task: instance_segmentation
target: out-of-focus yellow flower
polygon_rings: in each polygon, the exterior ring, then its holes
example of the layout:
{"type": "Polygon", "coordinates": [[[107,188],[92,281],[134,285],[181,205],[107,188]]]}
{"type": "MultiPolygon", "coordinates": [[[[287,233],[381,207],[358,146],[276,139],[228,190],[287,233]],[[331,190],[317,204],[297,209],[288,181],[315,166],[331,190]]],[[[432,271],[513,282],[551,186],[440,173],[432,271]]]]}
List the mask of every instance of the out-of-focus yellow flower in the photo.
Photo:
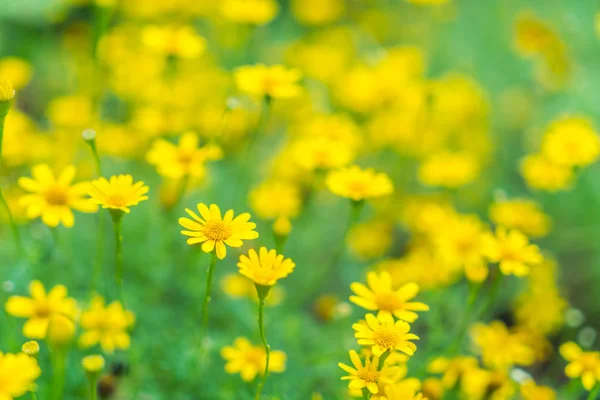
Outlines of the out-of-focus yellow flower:
{"type": "Polygon", "coordinates": [[[244,213],[234,218],[233,210],[228,210],[223,217],[219,208],[216,204],[211,204],[210,208],[203,203],[198,203],[197,208],[200,216],[196,215],[192,210],[186,208],[186,212],[194,219],[184,218],[180,218],[178,223],[188,230],[181,231],[182,235],[190,236],[186,243],[190,245],[202,243],[202,250],[207,253],[211,252],[215,249],[218,258],[223,259],[226,255],[226,249],[225,245],[232,247],[241,247],[243,244],[242,240],[249,240],[256,239],[259,235],[255,230],[256,224],[249,221],[250,217],[250,213],[244,213]]]}
{"type": "Polygon", "coordinates": [[[397,318],[412,323],[418,318],[418,314],[414,311],[428,311],[430,307],[423,303],[410,301],[419,293],[419,288],[417,284],[413,283],[408,283],[395,290],[392,289],[392,282],[390,274],[386,272],[382,272],[378,274],[374,272],[368,272],[367,277],[368,287],[361,283],[355,282],[350,285],[351,290],[356,295],[350,296],[350,301],[355,304],[365,309],[372,311],[378,311],[378,314],[386,314],[393,315],[397,318]]]}
{"type": "Polygon", "coordinates": [[[17,354],[5,353],[0,352],[0,398],[8,400],[12,400],[21,396],[32,390],[35,381],[41,374],[41,370],[36,359],[25,354],[21,353],[17,354]]]}
{"type": "Polygon", "coordinates": [[[120,302],[115,301],[106,306],[104,299],[100,296],[95,296],[92,300],[88,309],[83,312],[81,318],[81,327],[86,331],[79,337],[79,345],[83,348],[89,348],[98,344],[101,346],[103,351],[107,353],[113,353],[115,349],[126,350],[130,345],[130,338],[127,331],[132,327],[135,322],[135,316],[131,311],[125,310],[120,302]]]}
{"type": "Polygon", "coordinates": [[[234,72],[234,79],[237,86],[241,92],[249,95],[276,99],[291,98],[298,96],[301,93],[302,89],[298,82],[301,78],[301,71],[294,69],[288,69],[281,65],[267,66],[263,64],[258,64],[253,66],[244,66],[237,68],[234,72]]]}
{"type": "Polygon", "coordinates": [[[102,372],[105,366],[105,358],[100,355],[90,355],[83,358],[81,362],[82,366],[86,372],[86,373],[91,374],[96,374],[102,372]]]}
{"type": "Polygon", "coordinates": [[[472,368],[469,373],[464,375],[461,385],[461,391],[466,398],[482,400],[486,398],[497,400],[508,400],[514,398],[516,391],[516,386],[507,371],[501,370],[490,370],[479,368],[472,368]]]}
{"type": "Polygon", "coordinates": [[[326,180],[327,187],[332,193],[341,197],[349,198],[355,201],[359,201],[383,196],[391,194],[394,189],[393,183],[387,174],[383,173],[376,173],[372,168],[362,169],[356,165],[332,171],[328,174],[326,180]]]}
{"type": "Polygon", "coordinates": [[[281,237],[285,237],[289,235],[292,229],[292,226],[290,218],[286,216],[279,216],[274,220],[272,227],[273,233],[281,237]]]}
{"type": "Polygon", "coordinates": [[[374,221],[360,224],[358,224],[352,227],[348,236],[348,244],[351,251],[362,260],[367,260],[377,258],[383,256],[390,248],[392,244],[392,240],[393,226],[389,223],[382,221],[374,221]]]}
{"type": "Polygon", "coordinates": [[[454,388],[464,375],[468,374],[470,370],[478,367],[478,362],[476,358],[471,356],[457,356],[452,358],[438,357],[431,361],[428,366],[428,372],[435,374],[442,374],[441,382],[445,388],[450,389],[454,388]]]}
{"type": "Polygon", "coordinates": [[[519,325],[543,334],[550,334],[555,332],[563,326],[564,322],[564,315],[568,305],[566,301],[560,294],[557,288],[551,287],[530,290],[520,295],[517,299],[514,313],[519,325]]]}
{"type": "Polygon", "coordinates": [[[30,82],[32,74],[32,67],[28,62],[22,59],[14,57],[7,57],[0,59],[0,76],[11,82],[12,85],[15,90],[19,90],[26,86],[30,82]]]}
{"type": "Polygon", "coordinates": [[[543,259],[540,253],[539,247],[530,243],[526,235],[516,229],[508,230],[504,227],[498,227],[495,236],[489,235],[486,239],[483,250],[490,261],[499,263],[500,271],[505,275],[514,275],[520,277],[527,275],[529,273],[531,266],[541,263],[543,259]]]}
{"type": "Polygon", "coordinates": [[[301,200],[299,188],[294,184],[283,181],[267,181],[252,190],[249,194],[249,202],[256,215],[262,218],[272,220],[282,216],[287,217],[296,217],[300,211],[301,204],[301,200]]]}
{"type": "MultiPolygon", "coordinates": [[[[249,298],[257,302],[259,300],[254,282],[251,281],[245,277],[235,273],[227,274],[222,281],[222,286],[223,292],[232,298],[249,298]]],[[[276,306],[281,303],[285,295],[283,288],[275,285],[270,291],[265,300],[265,306],[276,306]]]]}
{"type": "Polygon", "coordinates": [[[475,157],[469,153],[461,152],[443,152],[435,154],[423,161],[419,169],[418,174],[419,180],[424,184],[430,186],[439,186],[451,188],[455,188],[466,185],[474,180],[478,176],[480,167],[475,157]]]}
{"type": "Polygon", "coordinates": [[[341,301],[335,294],[324,294],[317,298],[313,305],[313,312],[317,318],[323,321],[330,321],[340,317],[347,316],[351,311],[349,304],[341,301]]]}
{"type": "Polygon", "coordinates": [[[78,131],[78,135],[83,130],[91,126],[95,116],[92,103],[89,97],[82,95],[71,95],[69,96],[63,96],[54,98],[50,103],[47,110],[47,116],[55,128],[60,129],[65,129],[78,131]]]}
{"type": "Polygon", "coordinates": [[[339,76],[334,85],[334,94],[337,101],[344,107],[351,111],[367,114],[380,106],[383,100],[381,94],[381,85],[379,77],[374,69],[364,66],[355,66],[348,70],[340,76],[339,76]]]}
{"type": "Polygon", "coordinates": [[[225,18],[234,22],[258,25],[262,25],[266,24],[275,18],[279,10],[278,3],[274,0],[223,0],[220,5],[220,9],[221,13],[225,18]]]}
{"type": "Polygon", "coordinates": [[[39,343],[36,341],[32,340],[27,342],[23,344],[22,348],[22,352],[30,356],[35,357],[39,354],[40,348],[39,343]]]}
{"type": "Polygon", "coordinates": [[[527,12],[520,15],[517,20],[515,25],[514,46],[522,55],[529,56],[538,56],[547,50],[557,39],[555,32],[543,21],[539,19],[530,13],[527,12]]]}
{"type": "Polygon", "coordinates": [[[250,249],[248,255],[241,255],[237,264],[240,273],[253,281],[256,285],[265,286],[273,286],[278,280],[286,277],[294,271],[295,264],[291,259],[287,258],[280,254],[277,254],[275,250],[269,250],[265,247],[260,247],[258,254],[254,249],[250,249]]]}
{"type": "Polygon", "coordinates": [[[294,142],[291,146],[291,155],[296,163],[302,168],[309,171],[320,170],[326,170],[341,167],[346,165],[353,160],[355,156],[352,148],[346,143],[339,140],[323,137],[304,137],[294,142]]]}
{"type": "MultiPolygon", "coordinates": [[[[14,98],[16,93],[14,88],[12,84],[9,80],[4,79],[0,81],[0,103],[5,104],[14,98]]],[[[8,110],[3,110],[2,114],[2,118],[4,118],[8,112],[8,110]]]]}
{"type": "Polygon", "coordinates": [[[573,172],[571,168],[564,166],[558,165],[550,161],[544,156],[540,154],[532,154],[527,156],[522,160],[521,167],[521,173],[525,180],[528,186],[537,189],[549,191],[555,191],[564,190],[569,188],[573,179],[573,172]]]}
{"type": "Polygon", "coordinates": [[[130,212],[129,207],[137,205],[142,201],[149,199],[145,194],[148,192],[149,188],[141,181],[134,183],[131,175],[112,176],[109,181],[103,177],[93,181],[89,190],[89,194],[93,202],[101,206],[105,209],[122,211],[126,213],[130,212]]]}
{"type": "MultiPolygon", "coordinates": [[[[265,349],[261,346],[254,346],[246,337],[239,337],[234,340],[233,346],[226,346],[221,349],[221,356],[226,360],[225,371],[230,374],[240,373],[242,380],[249,382],[253,381],[257,375],[263,376],[266,362],[266,354],[265,349]]],[[[271,351],[268,372],[278,373],[285,372],[286,354],[281,351],[271,351]]]]}
{"type": "Polygon", "coordinates": [[[76,325],[72,319],[62,314],[57,313],[51,316],[49,319],[47,334],[47,338],[50,344],[54,346],[68,346],[72,341],[75,335],[76,325]]]}
{"type": "Polygon", "coordinates": [[[175,56],[188,59],[192,59],[198,57],[205,51],[206,45],[206,40],[202,37],[198,35],[193,27],[188,25],[178,26],[166,26],[148,25],[141,31],[141,37],[143,44],[153,51],[161,55],[168,56],[175,56]]]}
{"type": "Polygon", "coordinates": [[[210,144],[199,148],[199,138],[194,132],[186,132],[180,137],[178,145],[175,145],[170,142],[163,139],[157,139],[147,154],[146,158],[149,163],[155,165],[159,174],[166,177],[177,179],[185,176],[203,178],[206,172],[205,166],[206,162],[222,158],[222,151],[218,146],[210,144]]]}
{"type": "Polygon", "coordinates": [[[521,396],[523,397],[523,400],[556,400],[556,395],[555,391],[551,388],[546,386],[538,386],[534,381],[530,379],[521,384],[520,389],[521,396]]]}
{"type": "Polygon", "coordinates": [[[18,184],[29,193],[20,198],[19,204],[26,209],[27,217],[33,219],[41,216],[43,223],[51,227],[55,227],[61,224],[69,228],[74,225],[74,216],[71,209],[88,213],[95,212],[98,208],[93,202],[84,197],[90,188],[90,182],[82,182],[72,185],[71,184],[76,172],[75,166],[67,166],[56,178],[47,164],[38,164],[31,169],[33,178],[23,177],[19,178],[18,184]]]}
{"type": "Polygon", "coordinates": [[[385,393],[385,397],[378,397],[381,399],[387,399],[385,400],[394,399],[419,400],[429,400],[423,394],[413,387],[405,385],[401,385],[397,383],[386,386],[384,391],[385,393]]]}
{"type": "Polygon", "coordinates": [[[348,385],[350,389],[361,389],[365,388],[372,394],[378,394],[380,384],[391,384],[396,380],[401,371],[399,367],[385,367],[379,368],[379,357],[375,356],[371,357],[366,355],[364,365],[356,351],[352,350],[349,353],[353,368],[343,363],[337,365],[350,375],[341,378],[350,381],[348,385]]]}
{"type": "Polygon", "coordinates": [[[565,368],[565,373],[569,378],[573,379],[581,377],[582,384],[586,390],[591,391],[600,379],[600,352],[595,351],[585,352],[574,342],[567,342],[560,346],[560,353],[565,360],[570,363],[565,368]]]}
{"type": "Polygon", "coordinates": [[[306,121],[302,121],[295,130],[300,137],[305,138],[323,138],[339,142],[339,144],[332,144],[338,146],[345,146],[354,151],[358,149],[363,141],[360,130],[356,123],[348,116],[344,114],[316,114],[310,116],[306,121]]]}
{"type": "Polygon", "coordinates": [[[291,9],[295,18],[303,24],[312,25],[324,25],[335,21],[341,17],[345,10],[345,4],[344,0],[292,0],[291,5],[291,9]]]}
{"type": "Polygon", "coordinates": [[[504,323],[500,321],[493,321],[488,325],[477,323],[471,327],[471,336],[473,341],[482,357],[483,364],[493,369],[506,370],[515,365],[527,366],[533,364],[535,360],[535,354],[533,349],[529,347],[523,336],[519,333],[509,331],[504,323]]]}
{"type": "Polygon", "coordinates": [[[45,339],[47,335],[50,318],[55,315],[61,315],[66,317],[71,320],[75,319],[78,312],[77,303],[75,299],[67,297],[67,290],[65,286],[61,285],[54,286],[48,294],[40,281],[32,281],[29,286],[29,291],[31,298],[20,296],[11,296],[6,303],[5,309],[8,314],[19,318],[27,318],[28,320],[23,327],[23,336],[33,339],[45,339]]]}
{"type": "Polygon", "coordinates": [[[493,223],[511,229],[516,229],[532,237],[541,237],[545,236],[549,233],[551,225],[551,218],[541,210],[539,205],[534,200],[520,199],[514,199],[512,200],[503,200],[494,202],[490,207],[489,212],[490,218],[493,223]]]}
{"type": "Polygon", "coordinates": [[[434,378],[428,378],[422,381],[422,390],[426,399],[433,400],[439,400],[443,398],[445,390],[441,380],[434,378]]]}
{"type": "Polygon", "coordinates": [[[542,153],[549,161],[561,166],[568,166],[579,167],[586,166],[595,162],[600,155],[600,138],[594,129],[590,120],[586,118],[573,116],[562,118],[552,123],[545,134],[542,144],[542,153]]]}
{"type": "Polygon", "coordinates": [[[372,314],[365,314],[365,321],[353,324],[353,327],[358,344],[369,347],[374,355],[379,357],[386,352],[392,353],[395,351],[400,351],[410,356],[414,355],[417,348],[410,340],[417,340],[420,338],[414,334],[410,333],[410,326],[407,322],[399,320],[395,321],[391,314],[384,313],[376,317],[372,314]]]}

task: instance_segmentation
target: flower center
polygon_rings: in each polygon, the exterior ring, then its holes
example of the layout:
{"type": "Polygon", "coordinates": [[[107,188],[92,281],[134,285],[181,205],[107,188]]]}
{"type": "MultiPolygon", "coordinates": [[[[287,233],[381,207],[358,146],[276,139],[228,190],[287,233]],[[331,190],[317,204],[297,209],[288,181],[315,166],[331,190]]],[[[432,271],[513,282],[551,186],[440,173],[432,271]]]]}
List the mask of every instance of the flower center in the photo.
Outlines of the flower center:
{"type": "Polygon", "coordinates": [[[379,378],[379,371],[374,371],[366,369],[359,369],[357,373],[358,377],[368,383],[373,382],[377,383],[379,378]]]}
{"type": "Polygon", "coordinates": [[[393,312],[402,307],[402,302],[398,298],[393,292],[383,292],[385,293],[380,293],[376,295],[376,302],[380,310],[388,311],[393,312]]]}
{"type": "Polygon", "coordinates": [[[398,333],[390,329],[382,327],[378,332],[374,332],[373,340],[376,344],[385,349],[392,349],[396,347],[400,341],[400,337],[398,333]]]}
{"type": "Polygon", "coordinates": [[[62,186],[55,185],[45,192],[45,198],[48,204],[57,206],[62,205],[66,205],[68,200],[67,193],[62,186]]]}
{"type": "Polygon", "coordinates": [[[108,195],[107,203],[114,206],[118,207],[122,207],[126,206],[126,197],[121,194],[113,194],[109,196],[108,195]]]}
{"type": "Polygon", "coordinates": [[[351,192],[355,194],[360,195],[364,194],[366,191],[367,185],[362,181],[353,181],[348,184],[348,187],[351,192]]]}
{"type": "Polygon", "coordinates": [[[232,230],[230,226],[219,220],[213,220],[205,222],[207,223],[204,226],[203,232],[206,237],[210,240],[219,241],[223,241],[228,239],[232,234],[232,230]]]}
{"type": "Polygon", "coordinates": [[[193,154],[187,151],[182,151],[180,150],[177,155],[177,161],[181,164],[187,166],[191,164],[193,160],[193,154]]]}
{"type": "Polygon", "coordinates": [[[35,313],[36,317],[41,318],[46,318],[50,317],[51,312],[50,308],[48,304],[42,303],[40,304],[36,304],[35,313]]]}

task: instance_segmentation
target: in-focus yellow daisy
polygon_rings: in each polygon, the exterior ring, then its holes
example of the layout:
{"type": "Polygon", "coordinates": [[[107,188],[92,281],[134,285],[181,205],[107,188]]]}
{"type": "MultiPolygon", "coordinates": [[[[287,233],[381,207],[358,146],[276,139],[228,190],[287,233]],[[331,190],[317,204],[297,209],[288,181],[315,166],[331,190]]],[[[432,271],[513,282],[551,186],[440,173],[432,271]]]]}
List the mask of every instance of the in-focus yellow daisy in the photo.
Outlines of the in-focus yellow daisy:
{"type": "Polygon", "coordinates": [[[333,171],[328,174],[326,181],[327,186],[331,192],[339,196],[351,199],[357,201],[384,196],[392,193],[394,189],[393,183],[387,174],[383,173],[376,173],[372,168],[362,170],[357,164],[352,166],[333,171]]]}
{"type": "Polygon", "coordinates": [[[222,158],[222,151],[218,146],[210,144],[199,148],[199,138],[194,132],[186,132],[180,137],[178,146],[164,139],[157,139],[153,144],[146,157],[147,160],[150,164],[155,165],[159,174],[166,177],[177,179],[181,178],[185,176],[201,178],[205,176],[206,170],[205,166],[207,161],[217,160],[222,158]]]}
{"type": "Polygon", "coordinates": [[[301,71],[294,69],[288,69],[281,65],[267,66],[261,64],[253,66],[244,66],[237,68],[234,72],[234,79],[239,90],[244,93],[251,95],[276,99],[281,98],[292,98],[298,96],[301,92],[301,87],[297,84],[301,77],[301,71]]]}
{"type": "Polygon", "coordinates": [[[486,239],[484,245],[484,252],[490,261],[499,263],[500,271],[505,275],[526,276],[529,272],[531,266],[541,263],[543,259],[538,246],[529,243],[529,239],[521,232],[515,229],[509,230],[503,227],[498,227],[496,231],[496,237],[489,235],[486,239]]]}
{"type": "Polygon", "coordinates": [[[393,315],[402,320],[413,323],[419,316],[415,311],[428,311],[430,307],[423,303],[410,301],[419,293],[419,286],[414,283],[408,283],[395,290],[392,289],[392,279],[389,273],[384,271],[379,274],[375,272],[368,272],[367,277],[368,287],[361,283],[355,282],[351,284],[350,289],[356,294],[350,297],[350,301],[359,306],[371,311],[379,311],[379,314],[384,314],[393,315]]]}
{"type": "Polygon", "coordinates": [[[233,210],[229,210],[222,216],[219,207],[215,204],[208,206],[203,203],[198,203],[197,208],[200,216],[186,208],[186,212],[194,219],[184,218],[179,218],[179,224],[188,230],[181,231],[182,234],[190,237],[186,243],[190,245],[202,243],[202,250],[207,253],[211,253],[214,249],[218,258],[223,259],[226,255],[226,245],[232,247],[241,247],[244,240],[250,240],[258,238],[258,234],[255,230],[256,224],[249,221],[250,217],[250,213],[244,213],[234,218],[234,214],[233,210]]]}
{"type": "Polygon", "coordinates": [[[142,181],[134,183],[131,175],[119,175],[113,176],[108,180],[103,177],[93,181],[89,190],[89,194],[93,202],[101,206],[105,209],[121,211],[126,213],[130,213],[130,207],[139,204],[140,202],[149,199],[146,195],[149,189],[142,181]]]}
{"type": "Polygon", "coordinates": [[[36,359],[23,353],[15,354],[0,352],[0,399],[5,400],[12,400],[24,395],[33,389],[35,380],[41,375],[41,370],[36,359]]]}
{"type": "Polygon", "coordinates": [[[24,177],[19,178],[18,182],[21,187],[29,193],[20,198],[20,205],[24,207],[28,218],[36,218],[41,216],[43,223],[53,228],[61,224],[68,228],[74,226],[74,217],[72,209],[88,213],[97,211],[97,206],[85,196],[90,186],[89,182],[83,182],[71,185],[77,169],[72,166],[67,166],[56,178],[48,165],[39,163],[32,168],[32,178],[24,177]]]}
{"type": "Polygon", "coordinates": [[[260,247],[258,254],[254,249],[250,249],[248,255],[241,255],[237,265],[240,273],[253,281],[258,285],[265,286],[272,286],[280,279],[284,278],[293,272],[296,264],[289,258],[284,258],[284,256],[276,253],[276,250],[269,250],[265,247],[260,247]]]}
{"type": "Polygon", "coordinates": [[[565,373],[570,379],[580,378],[585,389],[591,391],[600,379],[600,352],[595,351],[589,352],[584,352],[575,342],[568,342],[560,345],[560,353],[564,359],[570,363],[565,368],[565,373]]]}
{"type": "Polygon", "coordinates": [[[32,281],[29,286],[29,292],[32,298],[21,296],[11,296],[5,305],[5,309],[8,314],[20,318],[26,318],[28,319],[23,328],[23,336],[33,339],[43,339],[47,337],[49,323],[51,318],[56,315],[61,315],[73,320],[76,318],[78,312],[77,303],[75,299],[67,297],[67,290],[65,286],[61,285],[56,285],[47,293],[42,283],[38,281],[32,281]]]}
{"type": "Polygon", "coordinates": [[[356,351],[352,350],[349,353],[354,368],[342,363],[337,365],[349,374],[341,378],[343,380],[350,380],[348,385],[350,389],[359,389],[367,388],[371,394],[378,394],[380,384],[390,384],[394,382],[401,373],[401,369],[397,366],[391,367],[384,366],[379,369],[379,357],[375,356],[366,356],[364,365],[356,351]]]}
{"type": "Polygon", "coordinates": [[[120,302],[115,301],[106,306],[104,300],[101,296],[96,296],[92,300],[89,308],[81,314],[81,326],[85,331],[79,338],[80,347],[87,348],[100,344],[104,352],[109,353],[113,353],[115,349],[126,350],[130,345],[130,338],[127,331],[132,327],[135,321],[135,316],[131,311],[125,310],[120,302]]]}
{"type": "MultiPolygon", "coordinates": [[[[240,373],[242,379],[247,382],[253,381],[257,375],[261,375],[265,372],[266,354],[265,349],[260,346],[254,346],[246,337],[239,337],[234,340],[233,346],[226,346],[221,349],[221,356],[226,360],[225,371],[230,374],[240,373]]],[[[283,351],[271,351],[268,372],[280,373],[285,371],[286,355],[283,351]]]]}
{"type": "Polygon", "coordinates": [[[406,322],[401,320],[395,321],[393,317],[389,314],[382,314],[377,317],[370,313],[365,315],[365,320],[351,325],[355,331],[355,336],[359,345],[370,347],[373,354],[378,357],[387,352],[391,353],[397,350],[402,352],[410,356],[414,355],[417,348],[410,340],[417,340],[420,338],[414,334],[410,333],[410,325],[406,322]]]}

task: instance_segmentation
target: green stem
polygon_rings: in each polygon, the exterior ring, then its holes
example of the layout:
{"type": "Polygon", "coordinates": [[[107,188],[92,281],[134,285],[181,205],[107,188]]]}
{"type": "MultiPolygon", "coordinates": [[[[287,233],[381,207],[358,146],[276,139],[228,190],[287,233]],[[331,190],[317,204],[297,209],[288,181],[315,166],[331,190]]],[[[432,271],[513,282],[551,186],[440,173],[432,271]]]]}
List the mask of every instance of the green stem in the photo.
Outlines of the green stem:
{"type": "Polygon", "coordinates": [[[469,294],[466,307],[461,325],[460,326],[459,330],[454,342],[450,347],[450,354],[456,353],[459,349],[466,332],[469,325],[471,313],[473,309],[477,296],[482,285],[478,284],[469,283],[469,294]]]}
{"type": "Polygon", "coordinates": [[[369,400],[371,398],[371,394],[367,388],[363,388],[362,390],[362,394],[363,400],[369,400]]]}
{"type": "Polygon", "coordinates": [[[37,400],[37,397],[34,391],[31,391],[31,396],[32,400],[37,400]]]}
{"type": "Polygon", "coordinates": [[[264,372],[261,380],[258,386],[256,395],[255,400],[260,400],[261,393],[264,386],[265,385],[269,370],[270,354],[270,347],[266,340],[264,329],[264,306],[265,300],[263,296],[259,300],[258,318],[258,322],[261,339],[266,353],[266,360],[264,372]]]}
{"type": "MultiPolygon", "coordinates": [[[[19,230],[17,226],[9,206],[2,193],[2,191],[0,188],[0,203],[5,210],[7,216],[9,220],[9,222],[13,235],[14,241],[19,253],[22,253],[23,249],[19,230]]],[[[0,139],[0,145],[1,143],[1,137],[0,139]]]]}
{"type": "Polygon", "coordinates": [[[90,378],[90,399],[93,400],[97,400],[97,380],[96,378],[92,378],[91,380],[90,378]]]}
{"type": "Polygon", "coordinates": [[[56,349],[51,353],[53,367],[53,371],[52,400],[63,400],[63,395],[65,376],[65,354],[63,349],[56,349]]]}
{"type": "Polygon", "coordinates": [[[479,315],[482,316],[486,314],[490,309],[493,305],[498,293],[503,276],[503,274],[498,271],[492,283],[492,286],[489,292],[488,298],[479,315]]]}
{"type": "Polygon", "coordinates": [[[596,400],[600,391],[600,385],[598,384],[597,383],[589,394],[587,398],[587,400],[596,400]]]}
{"type": "Polygon", "coordinates": [[[98,292],[99,282],[101,274],[104,252],[104,214],[100,213],[98,214],[97,239],[96,255],[95,260],[90,294],[93,294],[94,292],[98,292]]]}
{"type": "Polygon", "coordinates": [[[170,207],[171,210],[178,206],[184,197],[184,196],[189,184],[189,174],[186,174],[181,178],[180,183],[176,197],[174,201],[170,207]]]}
{"type": "Polygon", "coordinates": [[[122,246],[122,212],[119,211],[112,214],[113,220],[114,231],[115,239],[115,282],[117,286],[119,299],[123,304],[123,269],[122,246]]]}
{"type": "Polygon", "coordinates": [[[207,278],[205,295],[203,304],[202,315],[202,328],[203,332],[206,332],[208,328],[208,307],[211,300],[211,291],[214,272],[215,267],[217,259],[216,250],[211,253],[211,259],[208,270],[208,274],[207,278]]]}

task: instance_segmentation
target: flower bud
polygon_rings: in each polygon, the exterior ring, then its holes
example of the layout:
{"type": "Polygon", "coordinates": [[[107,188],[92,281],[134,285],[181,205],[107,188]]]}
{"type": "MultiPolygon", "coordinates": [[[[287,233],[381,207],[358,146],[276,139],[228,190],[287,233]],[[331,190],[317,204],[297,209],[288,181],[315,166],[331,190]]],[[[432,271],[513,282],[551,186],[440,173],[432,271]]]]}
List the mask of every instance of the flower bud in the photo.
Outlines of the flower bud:
{"type": "Polygon", "coordinates": [[[37,341],[32,340],[25,343],[22,347],[22,352],[30,356],[35,357],[37,356],[40,350],[40,347],[37,341]]]}
{"type": "Polygon", "coordinates": [[[83,358],[81,363],[88,376],[95,377],[101,372],[102,372],[105,366],[105,359],[100,355],[90,355],[83,358]]]}

